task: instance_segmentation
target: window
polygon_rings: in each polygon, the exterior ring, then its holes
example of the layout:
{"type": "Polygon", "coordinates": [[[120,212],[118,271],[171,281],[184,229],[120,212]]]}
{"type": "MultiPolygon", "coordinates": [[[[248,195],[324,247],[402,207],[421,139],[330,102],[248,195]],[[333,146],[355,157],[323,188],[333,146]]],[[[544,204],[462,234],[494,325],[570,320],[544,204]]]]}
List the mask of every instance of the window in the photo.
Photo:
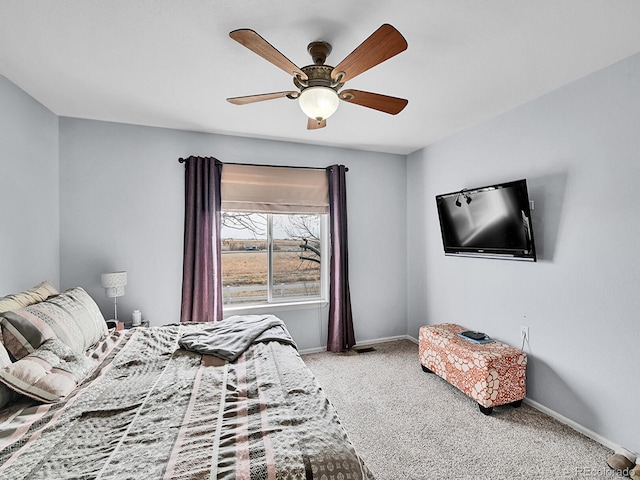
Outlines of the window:
{"type": "Polygon", "coordinates": [[[326,302],[328,285],[328,190],[325,171],[295,168],[240,165],[224,165],[221,182],[222,214],[221,246],[223,295],[225,310],[270,306],[326,302]]]}
{"type": "Polygon", "coordinates": [[[254,305],[294,303],[314,301],[323,301],[326,297],[326,280],[327,248],[327,214],[262,214],[246,212],[222,212],[222,274],[224,307],[244,307],[254,305]]]}

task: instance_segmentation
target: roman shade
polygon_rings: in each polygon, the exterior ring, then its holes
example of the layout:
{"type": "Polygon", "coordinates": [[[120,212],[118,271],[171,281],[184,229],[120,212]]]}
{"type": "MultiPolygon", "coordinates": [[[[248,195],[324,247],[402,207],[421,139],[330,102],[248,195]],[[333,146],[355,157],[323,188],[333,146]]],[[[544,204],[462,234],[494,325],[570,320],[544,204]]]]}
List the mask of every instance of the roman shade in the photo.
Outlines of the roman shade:
{"type": "Polygon", "coordinates": [[[281,213],[322,214],[329,213],[328,183],[326,169],[245,165],[235,164],[224,164],[222,169],[221,184],[222,210],[226,211],[268,213],[281,213]]]}

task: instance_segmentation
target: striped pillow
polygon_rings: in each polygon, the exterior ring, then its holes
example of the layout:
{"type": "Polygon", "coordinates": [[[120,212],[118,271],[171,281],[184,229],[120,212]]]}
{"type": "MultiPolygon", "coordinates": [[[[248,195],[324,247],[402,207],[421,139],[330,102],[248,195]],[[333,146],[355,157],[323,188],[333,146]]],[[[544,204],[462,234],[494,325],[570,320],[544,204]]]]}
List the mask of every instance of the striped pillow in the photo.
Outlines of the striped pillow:
{"type": "MultiPolygon", "coordinates": [[[[0,299],[0,314],[9,311],[17,310],[45,300],[50,296],[58,294],[58,290],[48,281],[44,281],[30,289],[16,294],[10,294],[0,299]]],[[[0,330],[0,344],[2,341],[2,334],[0,330]]]]}
{"type": "Polygon", "coordinates": [[[97,362],[81,353],[75,352],[58,339],[53,338],[45,341],[37,350],[18,361],[0,369],[0,382],[13,390],[29,397],[43,402],[54,403],[66,397],[91,370],[97,362]]]}
{"type": "Polygon", "coordinates": [[[16,311],[2,313],[1,327],[6,348],[16,359],[20,359],[33,352],[47,339],[58,338],[75,352],[83,353],[91,346],[106,336],[108,331],[105,321],[99,309],[91,297],[80,287],[76,287],[58,295],[51,297],[47,300],[16,311]]]}

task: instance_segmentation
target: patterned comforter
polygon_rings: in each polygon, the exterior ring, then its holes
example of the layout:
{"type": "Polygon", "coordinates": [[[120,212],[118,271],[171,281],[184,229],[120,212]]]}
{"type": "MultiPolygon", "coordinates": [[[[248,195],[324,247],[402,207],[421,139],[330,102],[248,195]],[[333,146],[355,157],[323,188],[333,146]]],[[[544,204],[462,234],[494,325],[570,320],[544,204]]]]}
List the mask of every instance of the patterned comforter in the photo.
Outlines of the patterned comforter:
{"type": "Polygon", "coordinates": [[[96,365],[87,378],[62,402],[49,404],[21,401],[0,412],[0,479],[37,479],[242,479],[363,480],[374,479],[355,451],[331,404],[293,346],[275,342],[253,344],[233,363],[212,356],[201,355],[178,348],[178,340],[182,334],[203,327],[199,325],[172,325],[115,332],[90,354],[96,365]]]}

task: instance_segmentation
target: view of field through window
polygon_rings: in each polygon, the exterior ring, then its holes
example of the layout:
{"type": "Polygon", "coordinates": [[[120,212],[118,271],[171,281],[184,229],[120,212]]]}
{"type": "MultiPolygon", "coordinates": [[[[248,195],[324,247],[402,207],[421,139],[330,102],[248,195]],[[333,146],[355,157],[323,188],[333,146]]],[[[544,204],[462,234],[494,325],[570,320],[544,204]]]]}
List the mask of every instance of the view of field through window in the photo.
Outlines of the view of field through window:
{"type": "Polygon", "coordinates": [[[222,273],[224,304],[229,305],[265,304],[268,300],[270,263],[272,269],[271,300],[275,302],[296,299],[320,298],[321,292],[321,215],[258,214],[231,212],[223,212],[222,225],[222,273]],[[270,223],[273,247],[270,261],[268,247],[269,222],[270,223]]]}

